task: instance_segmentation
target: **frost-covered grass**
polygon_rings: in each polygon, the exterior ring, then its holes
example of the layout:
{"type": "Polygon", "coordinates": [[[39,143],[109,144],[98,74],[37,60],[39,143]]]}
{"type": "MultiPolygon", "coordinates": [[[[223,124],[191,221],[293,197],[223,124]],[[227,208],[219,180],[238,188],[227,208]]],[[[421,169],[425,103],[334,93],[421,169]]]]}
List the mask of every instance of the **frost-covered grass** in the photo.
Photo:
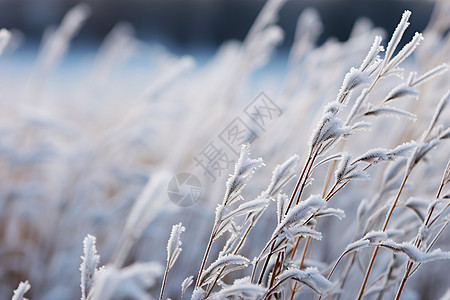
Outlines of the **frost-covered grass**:
{"type": "MultiPolygon", "coordinates": [[[[364,21],[357,22],[348,42],[329,41],[317,48],[316,42],[321,30],[320,18],[314,10],[305,10],[299,18],[295,42],[291,48],[283,77],[278,72],[263,80],[254,80],[253,73],[268,64],[278,44],[283,40],[283,31],[276,23],[283,0],[268,0],[243,42],[227,42],[205,66],[197,67],[191,56],[178,57],[163,49],[152,51],[154,67],[129,81],[121,72],[124,63],[151,48],[136,39],[129,24],[118,24],[106,38],[89,74],[61,87],[55,84],[54,71],[66,56],[70,43],[89,15],[89,7],[80,4],[69,11],[59,28],[46,36],[30,78],[19,82],[21,88],[2,88],[0,117],[0,299],[35,299],[189,299],[439,299],[448,299],[450,245],[448,208],[450,195],[450,84],[447,64],[450,57],[449,19],[450,5],[442,0],[423,34],[408,32],[411,13],[406,9],[393,33],[386,33],[364,21]],[[253,124],[258,139],[242,145],[231,166],[213,181],[196,164],[195,158],[261,91],[270,96],[283,113],[262,130],[253,124]],[[169,201],[167,190],[170,179],[179,172],[194,172],[202,181],[203,198],[192,207],[180,208],[169,201]],[[404,47],[398,47],[402,40],[410,40],[404,47]]],[[[6,60],[19,35],[3,29],[0,33],[0,50],[6,60]]]]}

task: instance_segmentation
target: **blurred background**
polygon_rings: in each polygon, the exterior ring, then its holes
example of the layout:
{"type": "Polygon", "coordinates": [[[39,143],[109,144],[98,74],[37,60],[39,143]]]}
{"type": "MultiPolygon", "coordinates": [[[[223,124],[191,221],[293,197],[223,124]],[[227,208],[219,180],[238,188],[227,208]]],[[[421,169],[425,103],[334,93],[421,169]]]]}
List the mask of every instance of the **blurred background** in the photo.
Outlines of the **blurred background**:
{"type": "MultiPolygon", "coordinates": [[[[98,0],[84,2],[92,8],[90,17],[73,42],[74,47],[84,45],[97,46],[117,22],[129,22],[136,30],[136,36],[141,40],[162,43],[174,51],[193,52],[199,49],[208,49],[215,48],[227,40],[234,39],[243,40],[255,18],[265,2],[261,0],[216,0],[212,1],[200,0],[98,0]]],[[[395,26],[406,5],[414,14],[410,31],[421,31],[429,20],[433,5],[432,1],[398,0],[304,0],[300,1],[294,0],[286,3],[280,12],[279,24],[285,31],[286,36],[281,48],[285,50],[292,44],[297,19],[302,10],[307,7],[317,8],[323,23],[324,30],[318,42],[322,43],[330,36],[335,37],[341,41],[347,40],[356,18],[367,17],[377,26],[385,28],[390,32],[395,26]]],[[[82,1],[54,0],[0,0],[0,27],[15,28],[22,30],[28,45],[37,45],[41,39],[44,31],[48,26],[59,24],[67,10],[82,1]]]]}

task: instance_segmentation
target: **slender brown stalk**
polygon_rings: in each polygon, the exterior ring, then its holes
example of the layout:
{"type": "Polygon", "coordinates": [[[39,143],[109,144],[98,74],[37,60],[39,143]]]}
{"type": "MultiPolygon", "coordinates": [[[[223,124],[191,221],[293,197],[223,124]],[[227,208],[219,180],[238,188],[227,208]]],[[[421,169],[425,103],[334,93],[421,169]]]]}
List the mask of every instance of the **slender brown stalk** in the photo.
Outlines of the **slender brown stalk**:
{"type": "Polygon", "coordinates": [[[300,264],[299,269],[302,269],[303,267],[304,261],[306,256],[307,248],[308,250],[308,245],[309,245],[311,241],[311,237],[309,236],[308,236],[304,249],[301,260],[300,264]]]}
{"type": "MultiPolygon", "coordinates": [[[[348,276],[350,273],[350,271],[356,258],[356,254],[354,252],[351,259],[351,260],[348,267],[345,271],[345,273],[342,280],[340,287],[341,291],[343,289],[345,285],[348,278],[348,276]]],[[[341,296],[341,294],[340,292],[337,296],[336,300],[339,300],[341,296]]]]}
{"type": "MultiPolygon", "coordinates": [[[[337,185],[336,184],[334,185],[333,186],[328,193],[328,195],[324,196],[325,201],[328,201],[338,192],[346,185],[350,182],[350,180],[346,180],[340,187],[336,189],[337,185]]],[[[301,265],[303,265],[303,263],[308,245],[309,245],[310,237],[308,237],[308,240],[305,246],[305,247],[302,259],[301,265]]],[[[337,265],[335,265],[328,278],[329,280],[337,265]]],[[[369,167],[373,165],[374,164],[370,164],[363,169],[364,171],[368,169],[369,167]]],[[[295,292],[295,287],[291,295],[291,300],[293,299],[293,295],[295,292]]],[[[338,263],[343,258],[341,257],[338,261],[338,263]]],[[[327,190],[324,190],[324,194],[325,192],[327,190]]],[[[322,297],[318,298],[321,299],[321,298],[322,297]]]]}
{"type": "MultiPolygon", "coordinates": [[[[396,206],[409,176],[409,173],[407,173],[404,178],[394,201],[390,208],[390,209],[387,215],[384,223],[382,229],[383,233],[385,231],[388,225],[389,221],[396,206]]],[[[363,282],[356,300],[360,300],[364,292],[370,274],[376,257],[380,246],[377,246],[374,251],[365,274],[363,282]]]]}
{"type": "MultiPolygon", "coordinates": [[[[296,244],[293,249],[291,256],[291,260],[293,260],[298,246],[300,241],[302,237],[301,236],[297,238],[296,244]]],[[[295,293],[296,287],[297,289],[297,284],[299,283],[295,282],[294,285],[294,286],[292,290],[290,300],[292,300],[295,293]]]]}
{"type": "MultiPolygon", "coordinates": [[[[403,277],[397,293],[395,299],[395,300],[399,300],[400,297],[405,285],[408,278],[409,278],[410,272],[414,263],[414,262],[409,259],[407,265],[405,273],[403,277]]],[[[435,207],[432,207],[425,221],[424,225],[425,227],[429,226],[430,221],[435,207]]],[[[437,199],[439,198],[443,188],[445,184],[444,183],[444,178],[443,178],[440,185],[437,193],[436,198],[437,199]]],[[[419,236],[418,236],[415,242],[416,247],[418,248],[421,246],[423,239],[419,236]]]]}
{"type": "Polygon", "coordinates": [[[405,273],[405,274],[402,280],[398,291],[395,298],[397,300],[399,299],[403,289],[412,267],[413,263],[410,261],[408,261],[407,267],[405,273]]]}
{"type": "Polygon", "coordinates": [[[291,260],[293,260],[298,246],[300,241],[302,237],[301,235],[299,238],[297,238],[296,244],[294,248],[293,249],[291,256],[291,260]]]}
{"type": "MultiPolygon", "coordinates": [[[[296,199],[296,204],[298,204],[306,184],[306,181],[309,175],[315,160],[317,157],[319,151],[314,151],[316,152],[311,151],[305,164],[292,194],[290,200],[288,207],[286,210],[285,214],[287,214],[289,210],[292,206],[294,202],[294,199],[296,199]]],[[[271,247],[271,251],[266,258],[257,284],[260,284],[265,273],[270,259],[272,255],[272,251],[276,242],[274,241],[271,247]]],[[[252,282],[255,274],[252,274],[252,282]]],[[[297,242],[296,246],[299,244],[297,242]]],[[[256,264],[255,267],[256,270],[256,264]]],[[[294,251],[295,253],[295,248],[294,251]]]]}
{"type": "MultiPolygon", "coordinates": [[[[327,192],[328,187],[330,183],[331,179],[333,175],[334,170],[337,163],[337,160],[333,160],[329,168],[329,172],[328,172],[326,180],[324,186],[322,195],[323,197],[324,198],[327,192]]],[[[342,152],[344,148],[346,140],[342,140],[340,145],[339,148],[339,152],[342,152]]]]}
{"type": "MultiPolygon", "coordinates": [[[[333,160],[333,161],[330,166],[324,186],[323,193],[323,197],[325,197],[326,193],[327,190],[333,174],[335,167],[337,163],[337,160],[333,160]]],[[[380,71],[377,76],[372,83],[368,90],[368,93],[372,90],[380,78],[381,70],[380,71]]],[[[342,140],[340,145],[339,148],[339,152],[342,152],[345,146],[346,140],[342,140]]],[[[344,101],[348,94],[347,93],[341,102],[341,103],[344,101]]]]}
{"type": "Polygon", "coordinates": [[[306,173],[305,178],[299,192],[296,200],[296,204],[298,204],[300,200],[304,189],[306,185],[307,180],[310,176],[311,174],[311,170],[315,160],[317,158],[318,154],[319,151],[316,151],[316,152],[312,158],[311,162],[306,173]]]}
{"type": "Polygon", "coordinates": [[[195,287],[199,287],[200,280],[203,270],[205,266],[206,261],[210,251],[213,240],[213,234],[211,234],[210,237],[207,248],[204,255],[197,279],[195,287]]]}
{"type": "Polygon", "coordinates": [[[297,283],[296,281],[293,288],[289,299],[292,300],[293,300],[294,296],[296,292],[297,287],[297,283]]]}
{"type": "MultiPolygon", "coordinates": [[[[281,253],[278,253],[278,255],[272,272],[272,276],[270,282],[268,286],[268,288],[271,288],[274,284],[275,278],[277,274],[278,270],[278,268],[281,264],[281,253]]],[[[270,299],[270,296],[269,297],[270,299]]]]}
{"type": "MultiPolygon", "coordinates": [[[[308,168],[307,174],[305,178],[304,182],[301,187],[300,192],[295,203],[298,204],[302,193],[304,188],[306,184],[305,185],[307,178],[311,175],[310,173],[315,160],[317,157],[319,152],[320,146],[317,151],[315,153],[312,159],[312,161],[308,168]]],[[[307,249],[311,239],[311,237],[308,237],[305,246],[302,256],[301,262],[299,268],[300,269],[302,269],[307,249]]],[[[292,260],[293,258],[297,249],[301,237],[298,237],[295,245],[293,251],[292,256],[292,260]]],[[[298,282],[295,282],[294,287],[292,290],[290,298],[292,300],[296,291],[297,286],[298,282]]]]}
{"type": "MultiPolygon", "coordinates": [[[[304,249],[301,260],[299,267],[300,271],[303,267],[304,262],[306,255],[307,250],[308,248],[309,243],[310,245],[311,238],[312,237],[308,236],[307,241],[306,241],[304,249]]],[[[297,285],[299,283],[295,282],[294,286],[291,293],[290,300],[292,300],[296,291],[297,285]]]]}
{"type": "Polygon", "coordinates": [[[163,295],[165,288],[166,283],[169,269],[169,262],[168,264],[167,262],[165,271],[164,275],[160,293],[159,300],[162,300],[163,295]]]}
{"type": "Polygon", "coordinates": [[[266,270],[270,259],[272,255],[272,253],[275,247],[275,241],[273,241],[270,252],[264,263],[263,267],[261,271],[260,276],[258,280],[258,284],[262,284],[261,283],[263,279],[263,276],[266,270]]]}
{"type": "MultiPolygon", "coordinates": [[[[205,300],[209,296],[217,283],[218,280],[221,276],[226,267],[225,265],[224,267],[222,267],[215,279],[213,283],[210,288],[205,297],[205,300]]],[[[236,255],[240,249],[243,245],[245,240],[251,229],[251,226],[249,226],[243,236],[238,246],[234,252],[233,251],[233,255],[236,255]]]]}
{"type": "Polygon", "coordinates": [[[311,155],[309,155],[307,162],[306,162],[304,167],[299,178],[292,194],[290,200],[286,213],[288,212],[292,205],[298,190],[299,189],[308,166],[311,160],[311,155]]]}
{"type": "MultiPolygon", "coordinates": [[[[334,265],[327,278],[329,281],[330,279],[340,262],[345,256],[346,255],[341,255],[338,259],[334,265]]],[[[320,295],[319,300],[322,299],[322,295],[320,295]]]]}

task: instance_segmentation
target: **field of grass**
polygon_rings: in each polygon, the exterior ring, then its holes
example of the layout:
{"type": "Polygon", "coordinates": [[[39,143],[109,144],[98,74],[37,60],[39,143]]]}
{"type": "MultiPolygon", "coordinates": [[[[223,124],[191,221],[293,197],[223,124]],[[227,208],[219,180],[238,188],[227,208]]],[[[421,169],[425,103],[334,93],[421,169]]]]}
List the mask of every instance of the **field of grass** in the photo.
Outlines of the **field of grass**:
{"type": "Polygon", "coordinates": [[[421,34],[407,30],[414,17],[406,6],[394,32],[386,32],[363,19],[357,21],[347,42],[330,39],[320,46],[316,43],[323,29],[318,12],[306,8],[298,18],[295,40],[286,57],[273,64],[277,46],[283,42],[284,32],[277,24],[284,0],[268,0],[243,41],[228,41],[208,61],[199,63],[195,57],[175,55],[161,46],[149,45],[137,39],[130,24],[120,23],[105,38],[96,56],[85,60],[82,68],[69,59],[70,43],[89,16],[90,7],[80,4],[71,9],[57,28],[47,31],[35,60],[24,65],[7,61],[20,49],[21,34],[15,30],[0,30],[0,63],[10,68],[0,85],[0,299],[263,299],[450,299],[450,235],[447,227],[450,221],[450,77],[447,65],[450,59],[450,3],[438,0],[430,22],[421,34]]]}

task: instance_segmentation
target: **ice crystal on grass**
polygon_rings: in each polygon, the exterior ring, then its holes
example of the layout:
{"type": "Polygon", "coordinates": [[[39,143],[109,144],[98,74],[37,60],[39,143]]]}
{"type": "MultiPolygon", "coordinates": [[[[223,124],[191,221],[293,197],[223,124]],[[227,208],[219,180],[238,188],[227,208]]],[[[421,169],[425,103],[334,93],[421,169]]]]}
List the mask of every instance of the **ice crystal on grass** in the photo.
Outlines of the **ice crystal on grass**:
{"type": "Polygon", "coordinates": [[[317,268],[308,268],[304,270],[292,269],[288,269],[278,276],[278,282],[280,283],[284,282],[289,279],[293,279],[300,282],[305,285],[312,289],[319,294],[325,293],[332,286],[331,282],[321,275],[320,274],[317,268]]]}
{"type": "Polygon", "coordinates": [[[25,294],[31,287],[27,280],[24,282],[20,282],[19,285],[15,291],[14,289],[14,294],[11,300],[29,300],[23,296],[25,295],[25,294]]]}
{"type": "Polygon", "coordinates": [[[402,144],[391,150],[380,148],[372,149],[368,151],[362,155],[356,158],[353,162],[357,162],[362,161],[370,163],[376,163],[380,161],[391,160],[396,158],[407,157],[411,151],[415,149],[417,146],[415,142],[411,141],[411,142],[402,144]]]}
{"type": "Polygon", "coordinates": [[[185,294],[187,289],[193,284],[193,276],[189,276],[184,280],[183,281],[181,285],[181,299],[182,299],[184,294],[185,294]]]}
{"type": "Polygon", "coordinates": [[[201,278],[200,279],[200,286],[208,282],[208,278],[211,279],[211,276],[221,268],[230,265],[246,265],[250,262],[249,261],[248,259],[242,256],[236,255],[225,255],[227,256],[220,257],[207,268],[203,273],[201,278]]]}
{"type": "Polygon", "coordinates": [[[341,220],[344,218],[345,218],[345,214],[344,210],[335,208],[326,208],[320,210],[314,215],[317,217],[333,216],[336,217],[341,220]]]}
{"type": "MultiPolygon", "coordinates": [[[[391,60],[389,62],[386,67],[387,71],[391,70],[395,68],[404,60],[409,56],[410,56],[419,44],[422,39],[423,41],[423,37],[421,33],[416,32],[414,36],[410,42],[403,47],[395,57],[391,60]]],[[[388,47],[389,49],[389,44],[388,47]]]]}
{"type": "Polygon", "coordinates": [[[185,231],[185,226],[184,228],[180,222],[179,224],[173,225],[169,239],[167,245],[167,260],[165,272],[163,281],[161,285],[160,300],[164,297],[163,296],[167,280],[168,273],[175,263],[178,257],[182,250],[181,245],[182,243],[180,239],[181,233],[185,231]]]}
{"type": "Polygon", "coordinates": [[[256,169],[264,165],[262,158],[254,159],[249,158],[249,145],[244,145],[242,147],[240,156],[235,166],[234,174],[227,180],[226,185],[226,193],[223,201],[224,206],[231,204],[236,201],[240,199],[240,193],[243,188],[247,182],[251,177],[256,169]]]}
{"type": "Polygon", "coordinates": [[[244,203],[224,216],[223,217],[222,219],[225,220],[231,218],[237,217],[243,215],[250,214],[259,211],[264,210],[269,204],[269,199],[264,197],[259,197],[255,199],[244,203]]]}
{"type": "MultiPolygon", "coordinates": [[[[397,26],[387,46],[383,65],[387,65],[391,59],[391,58],[395,51],[404,33],[409,26],[411,24],[408,22],[410,15],[411,17],[411,11],[407,10],[403,13],[401,20],[397,26]]],[[[385,73],[390,70],[387,67],[385,72],[383,73],[385,73]]],[[[396,66],[391,64],[391,67],[396,66]]]]}
{"type": "MultiPolygon", "coordinates": [[[[351,69],[345,76],[342,86],[338,95],[337,101],[342,102],[342,100],[350,91],[363,84],[369,82],[369,79],[367,74],[360,70],[355,68],[351,68],[351,69]]],[[[373,53],[369,53],[370,56],[373,53]]]]}
{"type": "Polygon", "coordinates": [[[298,155],[294,155],[287,160],[287,161],[282,164],[277,166],[273,172],[271,181],[267,189],[267,194],[272,196],[280,190],[282,186],[295,176],[295,168],[299,159],[298,155]]]}
{"type": "Polygon", "coordinates": [[[225,299],[228,297],[237,297],[245,299],[257,299],[264,294],[265,288],[260,285],[255,284],[251,283],[248,277],[245,277],[240,279],[235,280],[232,285],[227,285],[218,292],[213,294],[211,298],[214,299],[225,299]]]}
{"type": "Polygon", "coordinates": [[[332,111],[336,108],[331,107],[332,110],[328,110],[323,116],[321,121],[320,121],[318,126],[314,132],[311,140],[310,145],[312,150],[318,149],[321,145],[330,140],[336,140],[346,134],[350,131],[350,127],[345,126],[341,119],[337,118],[335,112],[332,111]]]}
{"type": "Polygon", "coordinates": [[[288,201],[288,196],[285,194],[279,194],[277,198],[277,219],[278,223],[281,223],[286,212],[287,205],[288,201]]]}
{"type": "Polygon", "coordinates": [[[181,233],[185,231],[185,227],[180,223],[176,225],[173,225],[169,240],[168,239],[167,250],[167,255],[168,269],[172,268],[173,265],[177,259],[182,250],[180,247],[182,243],[180,240],[180,237],[181,233]]]}
{"type": "Polygon", "coordinates": [[[335,181],[338,183],[342,183],[340,182],[351,180],[355,180],[360,179],[358,180],[368,179],[368,175],[363,171],[359,169],[358,170],[358,166],[357,162],[359,161],[350,162],[352,161],[352,157],[348,154],[344,153],[335,172],[335,181]]]}
{"type": "Polygon", "coordinates": [[[95,276],[98,271],[97,267],[100,261],[100,257],[97,253],[96,246],[96,238],[91,235],[87,235],[83,242],[84,247],[82,259],[83,261],[80,267],[81,275],[81,290],[82,294],[81,299],[83,300],[87,299],[87,297],[92,286],[93,282],[95,276]]]}
{"type": "Polygon", "coordinates": [[[293,224],[301,224],[305,223],[310,216],[317,210],[321,208],[325,207],[326,203],[320,195],[311,195],[308,199],[301,202],[293,207],[286,215],[278,227],[280,229],[286,226],[293,224]]]}
{"type": "Polygon", "coordinates": [[[397,252],[401,252],[405,254],[412,260],[419,263],[425,263],[430,262],[435,260],[450,259],[450,252],[442,251],[441,249],[437,249],[431,252],[424,252],[420,250],[415,246],[410,243],[406,242],[402,243],[397,243],[391,240],[388,240],[381,243],[381,246],[388,248],[397,252]]]}
{"type": "Polygon", "coordinates": [[[317,240],[321,240],[323,235],[319,232],[310,228],[307,226],[297,224],[295,225],[283,227],[278,237],[281,238],[285,238],[289,241],[291,241],[295,238],[300,237],[298,236],[310,237],[317,240]]]}
{"type": "Polygon", "coordinates": [[[393,100],[396,99],[407,96],[417,96],[419,95],[419,91],[412,87],[406,84],[400,84],[391,90],[384,100],[384,102],[388,102],[393,100]]]}
{"type": "Polygon", "coordinates": [[[372,45],[367,55],[363,61],[359,68],[359,70],[363,72],[379,57],[379,53],[385,50],[383,46],[381,46],[382,39],[380,36],[376,36],[372,45]]]}
{"type": "Polygon", "coordinates": [[[411,119],[412,120],[416,120],[416,116],[413,114],[403,110],[392,107],[387,106],[383,106],[381,107],[369,107],[369,110],[364,114],[367,116],[379,116],[383,115],[394,116],[405,116],[411,119]]]}

